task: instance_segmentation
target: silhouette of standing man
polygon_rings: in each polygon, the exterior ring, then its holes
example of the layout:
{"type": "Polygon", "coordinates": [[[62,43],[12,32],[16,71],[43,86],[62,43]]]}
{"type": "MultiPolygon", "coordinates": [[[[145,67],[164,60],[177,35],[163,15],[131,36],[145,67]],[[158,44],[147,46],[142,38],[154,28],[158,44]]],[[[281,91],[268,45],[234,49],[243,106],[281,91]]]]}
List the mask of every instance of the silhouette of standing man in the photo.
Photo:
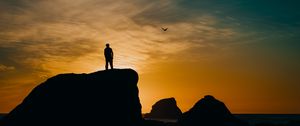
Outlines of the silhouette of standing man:
{"type": "Polygon", "coordinates": [[[111,69],[113,69],[113,52],[111,47],[110,49],[110,46],[107,42],[106,47],[104,50],[104,53],[106,61],[106,65],[105,66],[106,70],[108,70],[108,62],[110,65],[111,69]]]}

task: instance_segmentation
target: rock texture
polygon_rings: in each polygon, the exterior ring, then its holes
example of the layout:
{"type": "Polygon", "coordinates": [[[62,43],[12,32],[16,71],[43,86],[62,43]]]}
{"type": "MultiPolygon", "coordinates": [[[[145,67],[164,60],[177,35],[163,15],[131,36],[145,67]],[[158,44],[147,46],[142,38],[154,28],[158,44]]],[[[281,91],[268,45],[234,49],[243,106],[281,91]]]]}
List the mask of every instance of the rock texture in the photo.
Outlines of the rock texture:
{"type": "Polygon", "coordinates": [[[45,82],[39,85],[25,98],[23,102],[19,105],[6,116],[2,122],[1,126],[51,126],[66,125],[64,126],[79,125],[85,126],[92,125],[102,125],[104,124],[114,126],[114,125],[125,126],[137,126],[142,120],[140,100],[139,102],[137,83],[138,81],[138,75],[134,70],[128,69],[115,69],[113,70],[101,71],[89,74],[64,74],[58,75],[49,79],[45,82]]]}
{"type": "Polygon", "coordinates": [[[182,116],[178,121],[181,126],[247,126],[248,124],[238,119],[233,115],[231,113],[227,108],[224,103],[216,99],[212,96],[207,95],[196,103],[189,111],[185,112],[182,116]]]}
{"type": "Polygon", "coordinates": [[[152,108],[151,112],[144,115],[145,118],[153,118],[170,119],[177,119],[181,116],[182,112],[178,107],[176,102],[175,98],[168,98],[160,100],[153,105],[152,108]]]}

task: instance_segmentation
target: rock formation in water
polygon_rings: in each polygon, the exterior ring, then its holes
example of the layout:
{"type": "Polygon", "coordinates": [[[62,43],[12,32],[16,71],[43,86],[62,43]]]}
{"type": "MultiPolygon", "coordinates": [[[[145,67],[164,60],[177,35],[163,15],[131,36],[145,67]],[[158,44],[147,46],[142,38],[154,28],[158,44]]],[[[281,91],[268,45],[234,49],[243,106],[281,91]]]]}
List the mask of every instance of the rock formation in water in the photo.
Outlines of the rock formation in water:
{"type": "Polygon", "coordinates": [[[238,119],[233,115],[231,113],[225,105],[224,103],[216,99],[212,96],[207,95],[196,103],[189,111],[185,112],[182,116],[178,121],[181,126],[247,126],[248,124],[238,119]]]}
{"type": "Polygon", "coordinates": [[[178,107],[176,102],[175,98],[168,98],[160,100],[153,105],[152,108],[151,112],[144,115],[145,118],[152,118],[169,119],[177,119],[181,116],[182,112],[178,107]]]}

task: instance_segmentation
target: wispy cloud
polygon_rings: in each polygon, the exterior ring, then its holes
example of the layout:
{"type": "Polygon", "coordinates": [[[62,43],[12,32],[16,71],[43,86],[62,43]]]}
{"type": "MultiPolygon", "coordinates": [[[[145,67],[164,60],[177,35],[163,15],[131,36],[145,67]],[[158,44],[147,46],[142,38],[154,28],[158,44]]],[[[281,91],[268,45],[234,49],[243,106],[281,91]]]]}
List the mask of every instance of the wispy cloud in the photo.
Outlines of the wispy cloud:
{"type": "Polygon", "coordinates": [[[11,66],[6,66],[2,64],[0,64],[0,72],[10,71],[15,70],[15,67],[11,66]]]}

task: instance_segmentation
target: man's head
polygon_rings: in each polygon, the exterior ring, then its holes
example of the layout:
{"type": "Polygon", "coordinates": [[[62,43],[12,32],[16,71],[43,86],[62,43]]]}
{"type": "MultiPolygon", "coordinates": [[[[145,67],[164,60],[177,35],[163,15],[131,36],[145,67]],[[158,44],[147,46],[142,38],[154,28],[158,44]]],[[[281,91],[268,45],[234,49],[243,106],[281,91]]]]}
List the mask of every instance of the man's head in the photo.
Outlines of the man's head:
{"type": "Polygon", "coordinates": [[[109,47],[111,45],[108,43],[107,42],[106,47],[109,47]]]}

